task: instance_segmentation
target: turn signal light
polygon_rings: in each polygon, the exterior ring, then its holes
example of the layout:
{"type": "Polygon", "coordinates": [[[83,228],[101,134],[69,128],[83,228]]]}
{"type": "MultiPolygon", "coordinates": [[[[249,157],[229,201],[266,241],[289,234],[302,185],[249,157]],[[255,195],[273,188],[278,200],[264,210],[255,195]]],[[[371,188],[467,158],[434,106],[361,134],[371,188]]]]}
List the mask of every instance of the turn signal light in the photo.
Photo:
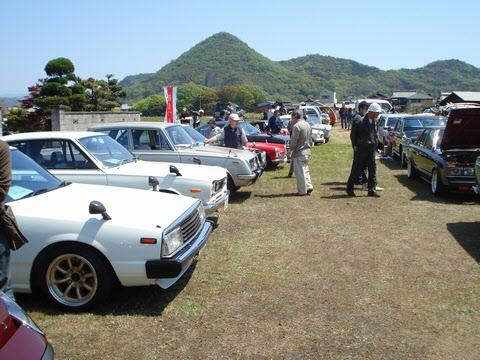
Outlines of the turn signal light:
{"type": "Polygon", "coordinates": [[[193,193],[199,193],[202,191],[199,189],[191,189],[190,192],[193,193]]]}
{"type": "Polygon", "coordinates": [[[157,244],[157,239],[155,238],[141,238],[140,241],[141,244],[157,244]]]}

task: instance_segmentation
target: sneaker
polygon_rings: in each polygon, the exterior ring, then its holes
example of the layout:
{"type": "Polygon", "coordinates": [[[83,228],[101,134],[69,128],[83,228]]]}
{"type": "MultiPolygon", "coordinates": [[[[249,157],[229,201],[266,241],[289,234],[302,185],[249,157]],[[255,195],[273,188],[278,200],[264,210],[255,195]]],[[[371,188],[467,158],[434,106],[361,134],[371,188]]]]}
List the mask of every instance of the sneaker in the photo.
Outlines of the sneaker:
{"type": "Polygon", "coordinates": [[[346,190],[347,194],[351,197],[356,197],[356,196],[353,190],[346,190]]]}
{"type": "Polygon", "coordinates": [[[384,188],[377,186],[376,186],[375,190],[378,191],[383,191],[384,189],[384,188]]]}
{"type": "Polygon", "coordinates": [[[369,198],[370,197],[374,197],[379,198],[380,196],[376,191],[372,191],[368,193],[369,198]]]}
{"type": "Polygon", "coordinates": [[[310,195],[313,191],[313,187],[312,189],[308,189],[307,191],[307,195],[310,195]]]}

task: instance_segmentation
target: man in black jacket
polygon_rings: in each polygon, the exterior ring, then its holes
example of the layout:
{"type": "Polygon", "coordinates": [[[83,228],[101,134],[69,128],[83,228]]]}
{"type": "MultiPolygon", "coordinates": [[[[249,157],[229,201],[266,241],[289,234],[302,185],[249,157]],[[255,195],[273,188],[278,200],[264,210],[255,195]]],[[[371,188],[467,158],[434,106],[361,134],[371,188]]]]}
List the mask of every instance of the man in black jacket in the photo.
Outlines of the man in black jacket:
{"type": "Polygon", "coordinates": [[[359,178],[366,166],[368,169],[368,196],[380,197],[376,190],[376,168],[375,155],[378,142],[376,127],[376,121],[381,112],[381,108],[376,102],[369,106],[367,114],[362,118],[356,118],[351,131],[351,139],[354,150],[354,162],[352,166],[352,170],[347,183],[347,194],[351,196],[355,196],[354,189],[354,181],[359,178]]]}

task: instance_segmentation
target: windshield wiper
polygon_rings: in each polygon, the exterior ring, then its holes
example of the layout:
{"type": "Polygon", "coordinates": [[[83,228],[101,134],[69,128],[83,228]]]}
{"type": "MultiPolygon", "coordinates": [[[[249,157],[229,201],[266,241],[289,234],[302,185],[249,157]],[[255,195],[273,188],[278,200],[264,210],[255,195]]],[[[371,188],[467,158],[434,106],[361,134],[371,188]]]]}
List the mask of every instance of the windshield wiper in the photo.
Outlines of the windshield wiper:
{"type": "Polygon", "coordinates": [[[137,160],[135,158],[131,158],[129,159],[123,159],[115,166],[119,167],[127,163],[129,163],[137,160]]]}
{"type": "Polygon", "coordinates": [[[67,186],[71,184],[71,182],[63,181],[56,187],[56,189],[67,186]]]}
{"type": "Polygon", "coordinates": [[[22,199],[26,198],[31,197],[42,194],[43,193],[49,192],[51,189],[46,188],[42,188],[34,191],[26,195],[21,198],[22,199]]]}

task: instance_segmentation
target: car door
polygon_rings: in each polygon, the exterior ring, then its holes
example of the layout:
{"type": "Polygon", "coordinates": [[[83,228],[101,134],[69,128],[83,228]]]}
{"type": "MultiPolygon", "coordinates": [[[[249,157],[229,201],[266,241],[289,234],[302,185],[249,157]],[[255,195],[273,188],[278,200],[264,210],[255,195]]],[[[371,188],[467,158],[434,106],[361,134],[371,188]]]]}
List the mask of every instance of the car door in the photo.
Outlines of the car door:
{"type": "Polygon", "coordinates": [[[131,137],[133,144],[133,152],[139,159],[147,161],[173,162],[177,163],[180,162],[180,157],[178,153],[168,141],[162,130],[158,129],[141,129],[135,128],[131,130],[131,137]]]}
{"type": "Polygon", "coordinates": [[[391,140],[392,138],[392,149],[395,154],[399,154],[399,148],[402,136],[403,130],[403,123],[404,123],[403,119],[399,119],[392,133],[391,140]]]}
{"type": "Polygon", "coordinates": [[[432,170],[435,166],[435,163],[433,155],[434,139],[436,131],[435,129],[426,129],[423,134],[425,135],[423,145],[420,151],[419,157],[421,157],[422,170],[426,175],[431,176],[432,174],[432,170]]]}
{"type": "Polygon", "coordinates": [[[407,151],[409,157],[413,163],[416,169],[420,171],[423,171],[423,158],[421,154],[422,153],[422,149],[424,145],[424,142],[426,134],[424,130],[414,143],[410,144],[407,151]]]}

